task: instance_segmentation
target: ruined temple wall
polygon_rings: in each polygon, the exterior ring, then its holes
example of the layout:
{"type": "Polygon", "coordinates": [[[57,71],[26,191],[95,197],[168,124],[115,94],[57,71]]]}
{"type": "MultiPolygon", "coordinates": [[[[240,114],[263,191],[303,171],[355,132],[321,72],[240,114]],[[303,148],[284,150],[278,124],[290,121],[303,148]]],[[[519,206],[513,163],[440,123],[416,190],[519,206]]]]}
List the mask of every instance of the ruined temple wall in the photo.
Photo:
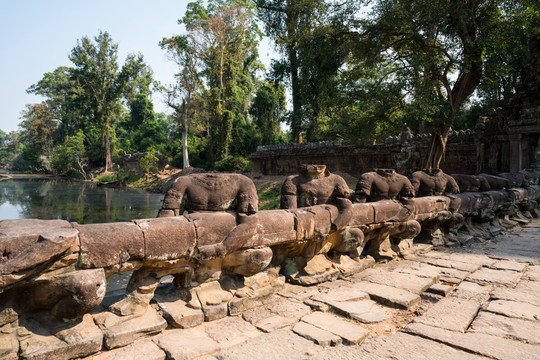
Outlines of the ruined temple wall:
{"type": "MultiPolygon", "coordinates": [[[[317,144],[291,144],[259,147],[257,152],[252,155],[252,170],[256,174],[275,176],[296,174],[301,164],[325,164],[331,172],[344,172],[358,177],[363,173],[376,168],[390,168],[397,169],[399,173],[408,174],[422,168],[423,159],[427,156],[429,149],[428,136],[418,136],[408,140],[402,140],[395,138],[390,138],[383,144],[368,146],[343,146],[338,142],[328,142],[317,144]]],[[[473,134],[469,133],[455,133],[449,138],[446,154],[441,164],[443,171],[447,173],[455,173],[474,174],[476,170],[476,146],[473,134]]]]}

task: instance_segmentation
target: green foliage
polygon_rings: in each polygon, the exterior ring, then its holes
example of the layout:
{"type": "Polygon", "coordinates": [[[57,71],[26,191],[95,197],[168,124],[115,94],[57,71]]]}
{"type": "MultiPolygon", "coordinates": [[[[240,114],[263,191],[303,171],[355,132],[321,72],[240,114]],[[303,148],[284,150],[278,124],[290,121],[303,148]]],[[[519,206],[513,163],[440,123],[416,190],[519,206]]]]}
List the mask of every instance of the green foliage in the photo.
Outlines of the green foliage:
{"type": "Polygon", "coordinates": [[[154,153],[147,153],[145,156],[140,159],[139,166],[143,173],[147,174],[155,172],[158,170],[157,165],[159,161],[159,160],[155,155],[154,153]]]}
{"type": "Polygon", "coordinates": [[[241,156],[234,156],[230,155],[225,158],[215,163],[215,169],[219,171],[247,172],[251,171],[251,162],[247,159],[241,156]]]}
{"type": "Polygon", "coordinates": [[[85,136],[81,129],[73,136],[67,137],[65,143],[56,146],[53,151],[53,155],[51,161],[51,168],[58,174],[65,174],[76,173],[80,176],[86,179],[86,172],[85,168],[87,165],[88,160],[86,154],[84,142],[85,142],[85,136]]]}

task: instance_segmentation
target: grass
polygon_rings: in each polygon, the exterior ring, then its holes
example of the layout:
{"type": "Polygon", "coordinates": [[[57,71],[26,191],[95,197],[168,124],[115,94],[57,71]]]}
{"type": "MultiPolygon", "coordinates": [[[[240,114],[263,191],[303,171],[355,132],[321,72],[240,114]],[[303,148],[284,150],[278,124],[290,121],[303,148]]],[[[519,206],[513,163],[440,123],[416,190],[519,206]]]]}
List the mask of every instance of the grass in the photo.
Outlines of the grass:
{"type": "Polygon", "coordinates": [[[259,210],[268,210],[279,209],[280,201],[280,192],[283,181],[254,180],[258,195],[259,199],[259,210]]]}

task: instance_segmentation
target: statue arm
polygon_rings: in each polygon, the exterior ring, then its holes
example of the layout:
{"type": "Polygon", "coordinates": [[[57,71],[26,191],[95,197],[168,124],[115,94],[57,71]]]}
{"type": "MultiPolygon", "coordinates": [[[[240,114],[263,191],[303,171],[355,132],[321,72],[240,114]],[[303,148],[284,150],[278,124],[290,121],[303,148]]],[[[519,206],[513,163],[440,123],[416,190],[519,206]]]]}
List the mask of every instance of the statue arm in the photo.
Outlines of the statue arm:
{"type": "Polygon", "coordinates": [[[447,181],[446,188],[446,192],[455,194],[460,193],[460,189],[456,181],[452,176],[448,175],[446,175],[447,181]]]}
{"type": "Polygon", "coordinates": [[[184,198],[187,187],[190,180],[188,177],[179,177],[173,184],[167,192],[163,201],[162,207],[159,212],[158,217],[178,216],[182,215],[184,210],[183,203],[184,198]]]}

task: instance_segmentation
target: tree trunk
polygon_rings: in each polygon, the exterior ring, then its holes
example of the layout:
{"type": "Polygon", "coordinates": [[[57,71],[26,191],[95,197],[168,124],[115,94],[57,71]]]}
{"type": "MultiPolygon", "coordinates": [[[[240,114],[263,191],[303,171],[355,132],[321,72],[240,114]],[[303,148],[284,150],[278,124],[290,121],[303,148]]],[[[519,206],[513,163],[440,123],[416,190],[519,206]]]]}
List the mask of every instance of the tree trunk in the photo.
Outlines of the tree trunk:
{"type": "Polygon", "coordinates": [[[104,134],[104,144],[106,153],[105,166],[105,172],[108,172],[112,167],[111,147],[110,144],[110,136],[108,124],[105,125],[104,134]]]}
{"type": "Polygon", "coordinates": [[[188,119],[188,114],[187,109],[188,105],[185,105],[184,108],[183,121],[184,125],[184,129],[182,134],[183,146],[182,153],[183,151],[183,167],[184,169],[190,167],[189,161],[188,146],[188,128],[189,124],[188,119]]]}
{"type": "Polygon", "coordinates": [[[432,134],[430,145],[429,152],[424,164],[424,169],[433,169],[440,168],[440,164],[442,160],[446,150],[446,145],[448,137],[450,130],[450,126],[442,123],[436,123],[436,130],[432,134]]]}
{"type": "Polygon", "coordinates": [[[289,46],[289,57],[291,76],[292,91],[293,111],[291,115],[291,128],[293,140],[294,142],[301,143],[303,142],[302,133],[301,102],[300,95],[300,87],[298,75],[298,61],[297,57],[296,50],[289,46]]]}

